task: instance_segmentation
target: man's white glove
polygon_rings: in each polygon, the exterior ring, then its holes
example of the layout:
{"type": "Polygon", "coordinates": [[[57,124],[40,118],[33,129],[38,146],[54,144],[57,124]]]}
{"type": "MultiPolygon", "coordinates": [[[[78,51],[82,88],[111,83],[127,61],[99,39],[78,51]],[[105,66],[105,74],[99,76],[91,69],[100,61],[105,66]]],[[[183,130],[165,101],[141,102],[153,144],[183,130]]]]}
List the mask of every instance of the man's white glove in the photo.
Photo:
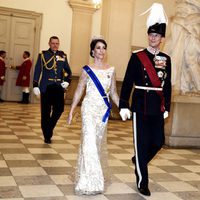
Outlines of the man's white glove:
{"type": "Polygon", "coordinates": [[[163,115],[164,119],[166,119],[169,115],[168,111],[165,111],[163,115]]]}
{"type": "Polygon", "coordinates": [[[40,91],[39,87],[35,87],[34,86],[33,91],[36,96],[40,95],[40,91]]]}
{"type": "Polygon", "coordinates": [[[129,109],[127,108],[122,108],[121,110],[120,108],[120,113],[119,113],[123,121],[126,121],[128,117],[129,120],[131,116],[131,113],[129,109]]]}
{"type": "Polygon", "coordinates": [[[67,82],[62,82],[61,85],[65,90],[69,85],[69,83],[67,82]]]}

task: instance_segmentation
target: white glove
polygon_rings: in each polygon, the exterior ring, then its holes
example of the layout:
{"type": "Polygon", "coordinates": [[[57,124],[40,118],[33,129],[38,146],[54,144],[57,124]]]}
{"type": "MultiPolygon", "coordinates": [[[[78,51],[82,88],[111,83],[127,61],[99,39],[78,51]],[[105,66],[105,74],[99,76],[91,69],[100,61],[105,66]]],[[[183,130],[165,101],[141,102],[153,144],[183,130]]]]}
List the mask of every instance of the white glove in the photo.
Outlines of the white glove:
{"type": "Polygon", "coordinates": [[[163,115],[164,119],[166,119],[169,115],[168,111],[165,111],[163,115]]]}
{"type": "Polygon", "coordinates": [[[65,90],[69,85],[69,83],[67,82],[62,82],[61,85],[65,90]]]}
{"type": "Polygon", "coordinates": [[[121,110],[120,108],[120,113],[119,113],[123,121],[126,121],[128,117],[129,120],[131,116],[131,113],[129,109],[127,108],[122,108],[121,110]]]}
{"type": "Polygon", "coordinates": [[[34,86],[33,91],[36,96],[40,95],[40,91],[39,87],[35,87],[34,86]]]}

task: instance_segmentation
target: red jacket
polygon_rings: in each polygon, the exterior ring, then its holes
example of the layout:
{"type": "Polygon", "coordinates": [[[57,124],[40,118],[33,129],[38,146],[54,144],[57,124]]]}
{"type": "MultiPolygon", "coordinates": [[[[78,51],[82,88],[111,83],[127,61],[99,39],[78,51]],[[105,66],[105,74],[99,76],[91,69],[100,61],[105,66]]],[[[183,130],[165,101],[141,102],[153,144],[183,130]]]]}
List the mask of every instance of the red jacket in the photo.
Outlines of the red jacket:
{"type": "Polygon", "coordinates": [[[1,79],[2,76],[5,76],[5,73],[6,69],[4,60],[0,57],[0,85],[3,85],[4,81],[4,80],[1,79]]]}
{"type": "Polygon", "coordinates": [[[19,72],[16,82],[16,86],[29,87],[30,83],[30,72],[32,64],[31,60],[28,58],[29,59],[25,59],[25,60],[22,64],[21,66],[17,67],[18,70],[19,68],[19,72]],[[26,77],[26,79],[23,79],[23,77],[26,77]]]}

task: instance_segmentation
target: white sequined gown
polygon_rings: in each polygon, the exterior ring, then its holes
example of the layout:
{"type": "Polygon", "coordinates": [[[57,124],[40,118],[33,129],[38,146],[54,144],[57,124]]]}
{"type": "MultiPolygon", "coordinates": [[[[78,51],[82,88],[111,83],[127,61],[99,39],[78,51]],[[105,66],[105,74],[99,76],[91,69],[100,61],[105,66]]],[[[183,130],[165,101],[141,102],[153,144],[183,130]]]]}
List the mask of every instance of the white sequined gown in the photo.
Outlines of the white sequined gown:
{"type": "MultiPolygon", "coordinates": [[[[85,87],[86,85],[86,94],[83,100],[81,108],[82,124],[82,130],[81,141],[78,158],[75,179],[75,193],[79,195],[84,194],[89,195],[101,193],[104,191],[104,187],[105,177],[104,178],[105,169],[109,166],[105,166],[107,162],[106,134],[107,130],[107,122],[102,122],[102,119],[105,113],[106,113],[107,107],[103,99],[90,77],[83,71],[81,76],[79,82],[73,101],[77,103],[79,101],[85,87]]],[[[119,100],[116,90],[115,71],[114,66],[105,70],[100,70],[92,69],[95,74],[98,78],[108,96],[110,96],[116,105],[118,106],[119,100]]]]}

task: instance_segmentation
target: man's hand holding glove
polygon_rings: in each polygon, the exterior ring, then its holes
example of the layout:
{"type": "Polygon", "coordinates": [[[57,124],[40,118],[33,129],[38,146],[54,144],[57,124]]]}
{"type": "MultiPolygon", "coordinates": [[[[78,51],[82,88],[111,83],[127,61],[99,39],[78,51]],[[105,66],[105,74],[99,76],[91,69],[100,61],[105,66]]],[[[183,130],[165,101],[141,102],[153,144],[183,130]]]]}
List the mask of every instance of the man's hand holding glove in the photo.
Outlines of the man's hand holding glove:
{"type": "Polygon", "coordinates": [[[36,96],[39,96],[40,95],[40,91],[39,87],[35,87],[34,86],[33,91],[36,96]]]}
{"type": "Polygon", "coordinates": [[[120,113],[119,113],[123,121],[126,121],[128,117],[129,120],[131,117],[131,113],[129,109],[127,108],[122,108],[121,110],[120,108],[120,113]]]}
{"type": "MultiPolygon", "coordinates": [[[[40,91],[39,87],[35,87],[34,86],[33,91],[36,96],[40,95],[40,91]]],[[[65,89],[69,86],[69,83],[68,82],[64,82],[60,84],[62,85],[61,86],[65,89]]]]}
{"type": "Polygon", "coordinates": [[[164,119],[166,119],[169,115],[168,111],[165,111],[163,114],[164,119]]]}
{"type": "Polygon", "coordinates": [[[67,82],[62,82],[61,85],[65,90],[69,85],[69,83],[67,82]]]}

